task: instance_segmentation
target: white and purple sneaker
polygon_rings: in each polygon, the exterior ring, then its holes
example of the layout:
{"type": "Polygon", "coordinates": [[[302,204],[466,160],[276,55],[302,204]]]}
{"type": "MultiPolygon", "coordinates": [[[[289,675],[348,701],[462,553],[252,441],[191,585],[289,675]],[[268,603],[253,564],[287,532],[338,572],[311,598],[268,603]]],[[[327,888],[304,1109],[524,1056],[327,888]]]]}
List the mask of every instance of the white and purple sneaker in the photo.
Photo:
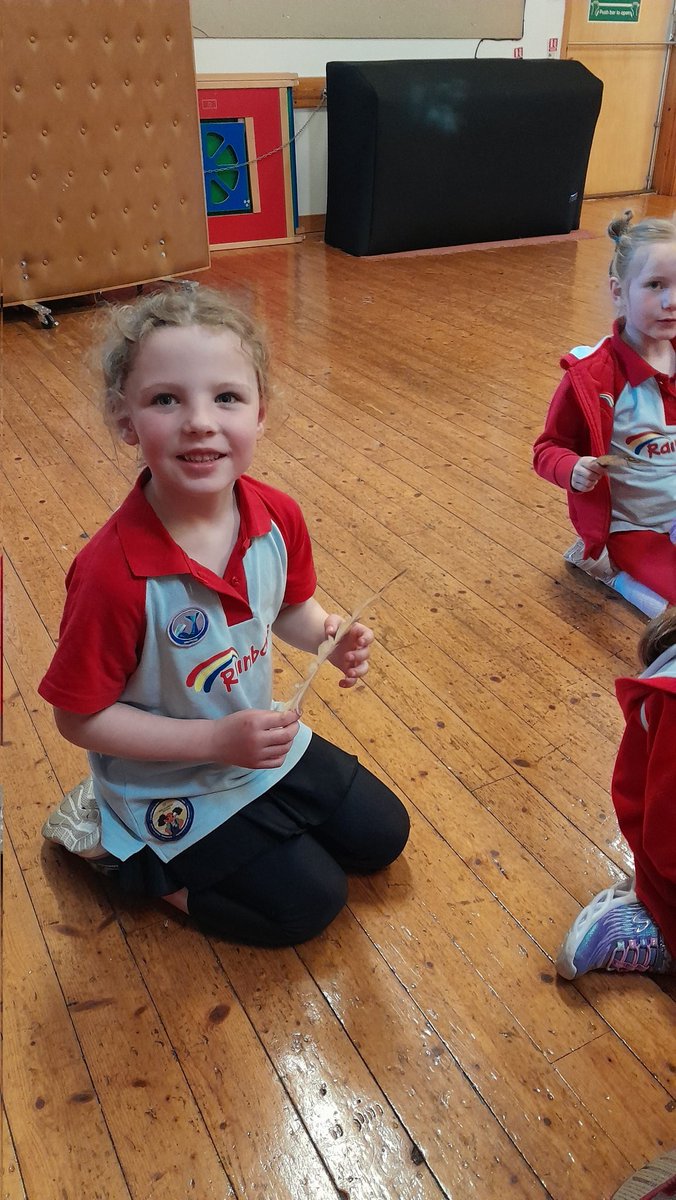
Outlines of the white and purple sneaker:
{"type": "Polygon", "coordinates": [[[556,968],[559,975],[569,980],[593,970],[666,974],[674,970],[674,962],[666,946],[662,933],[636,895],[633,877],[622,881],[596,895],[580,913],[568,932],[557,957],[556,968]]]}

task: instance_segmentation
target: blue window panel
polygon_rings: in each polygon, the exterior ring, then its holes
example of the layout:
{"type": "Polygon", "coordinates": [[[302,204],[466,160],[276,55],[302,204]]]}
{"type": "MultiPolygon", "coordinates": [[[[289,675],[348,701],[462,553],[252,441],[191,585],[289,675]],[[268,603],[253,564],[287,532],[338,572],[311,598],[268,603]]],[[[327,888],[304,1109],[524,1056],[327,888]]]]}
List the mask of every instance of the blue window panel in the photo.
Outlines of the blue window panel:
{"type": "Polygon", "coordinates": [[[204,172],[207,215],[247,213],[252,211],[249,168],[239,164],[245,164],[248,158],[245,121],[240,119],[214,121],[200,121],[202,155],[204,172]]]}

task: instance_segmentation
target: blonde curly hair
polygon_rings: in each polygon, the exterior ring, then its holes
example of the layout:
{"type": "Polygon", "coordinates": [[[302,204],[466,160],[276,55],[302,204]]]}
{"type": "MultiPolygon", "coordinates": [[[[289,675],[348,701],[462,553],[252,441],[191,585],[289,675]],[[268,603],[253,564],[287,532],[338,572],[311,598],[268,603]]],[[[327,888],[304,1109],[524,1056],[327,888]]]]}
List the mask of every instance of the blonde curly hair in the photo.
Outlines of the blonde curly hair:
{"type": "Polygon", "coordinates": [[[104,379],[103,415],[108,427],[117,432],[119,418],[124,412],[124,394],[126,382],[144,338],[156,328],[194,325],[215,330],[230,331],[238,336],[244,349],[250,355],[257,379],[260,401],[266,405],[269,399],[269,354],[262,325],[227,293],[200,285],[171,288],[144,295],[131,304],[110,306],[105,315],[105,328],[100,360],[104,379]]]}
{"type": "Polygon", "coordinates": [[[626,280],[633,260],[637,252],[657,243],[676,242],[676,223],[672,220],[656,218],[646,218],[634,225],[631,224],[633,216],[632,210],[625,210],[622,216],[611,221],[608,227],[608,235],[615,244],[615,249],[609,267],[609,275],[617,279],[622,283],[626,280]]]}

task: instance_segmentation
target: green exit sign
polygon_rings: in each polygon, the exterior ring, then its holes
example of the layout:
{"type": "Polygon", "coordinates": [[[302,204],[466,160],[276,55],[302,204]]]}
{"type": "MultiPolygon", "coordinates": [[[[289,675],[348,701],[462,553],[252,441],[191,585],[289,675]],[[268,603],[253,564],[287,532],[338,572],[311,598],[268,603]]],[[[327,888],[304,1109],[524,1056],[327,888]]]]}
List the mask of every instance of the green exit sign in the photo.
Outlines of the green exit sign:
{"type": "Polygon", "coordinates": [[[615,22],[638,23],[640,7],[640,0],[590,0],[588,22],[615,22]]]}

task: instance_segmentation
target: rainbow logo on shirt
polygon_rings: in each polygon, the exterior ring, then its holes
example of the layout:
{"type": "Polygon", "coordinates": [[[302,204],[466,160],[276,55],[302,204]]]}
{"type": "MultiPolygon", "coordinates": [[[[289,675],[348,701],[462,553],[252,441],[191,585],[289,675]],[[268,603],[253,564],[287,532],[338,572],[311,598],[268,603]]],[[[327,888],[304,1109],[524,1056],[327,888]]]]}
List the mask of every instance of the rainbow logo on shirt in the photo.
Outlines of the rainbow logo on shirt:
{"type": "MultiPolygon", "coordinates": [[[[645,448],[657,443],[660,435],[654,431],[644,431],[625,439],[625,443],[630,453],[632,453],[638,456],[645,448]]],[[[650,455],[650,448],[648,451],[650,455]]]]}
{"type": "Polygon", "coordinates": [[[267,626],[263,643],[259,648],[251,644],[248,651],[240,655],[232,646],[197,665],[187,676],[185,682],[187,687],[192,688],[197,692],[209,693],[217,679],[221,679],[223,685],[228,693],[238,683],[240,676],[250,670],[259,658],[267,655],[269,644],[270,626],[267,626]]]}
{"type": "Polygon", "coordinates": [[[651,459],[657,456],[672,454],[676,449],[676,440],[667,437],[655,431],[645,431],[625,439],[625,443],[630,453],[640,457],[643,450],[647,450],[647,458],[651,459]]]}
{"type": "Polygon", "coordinates": [[[238,656],[235,648],[231,647],[226,650],[215,655],[195,667],[186,678],[186,685],[198,692],[209,693],[219,676],[223,672],[232,672],[238,656]]]}

